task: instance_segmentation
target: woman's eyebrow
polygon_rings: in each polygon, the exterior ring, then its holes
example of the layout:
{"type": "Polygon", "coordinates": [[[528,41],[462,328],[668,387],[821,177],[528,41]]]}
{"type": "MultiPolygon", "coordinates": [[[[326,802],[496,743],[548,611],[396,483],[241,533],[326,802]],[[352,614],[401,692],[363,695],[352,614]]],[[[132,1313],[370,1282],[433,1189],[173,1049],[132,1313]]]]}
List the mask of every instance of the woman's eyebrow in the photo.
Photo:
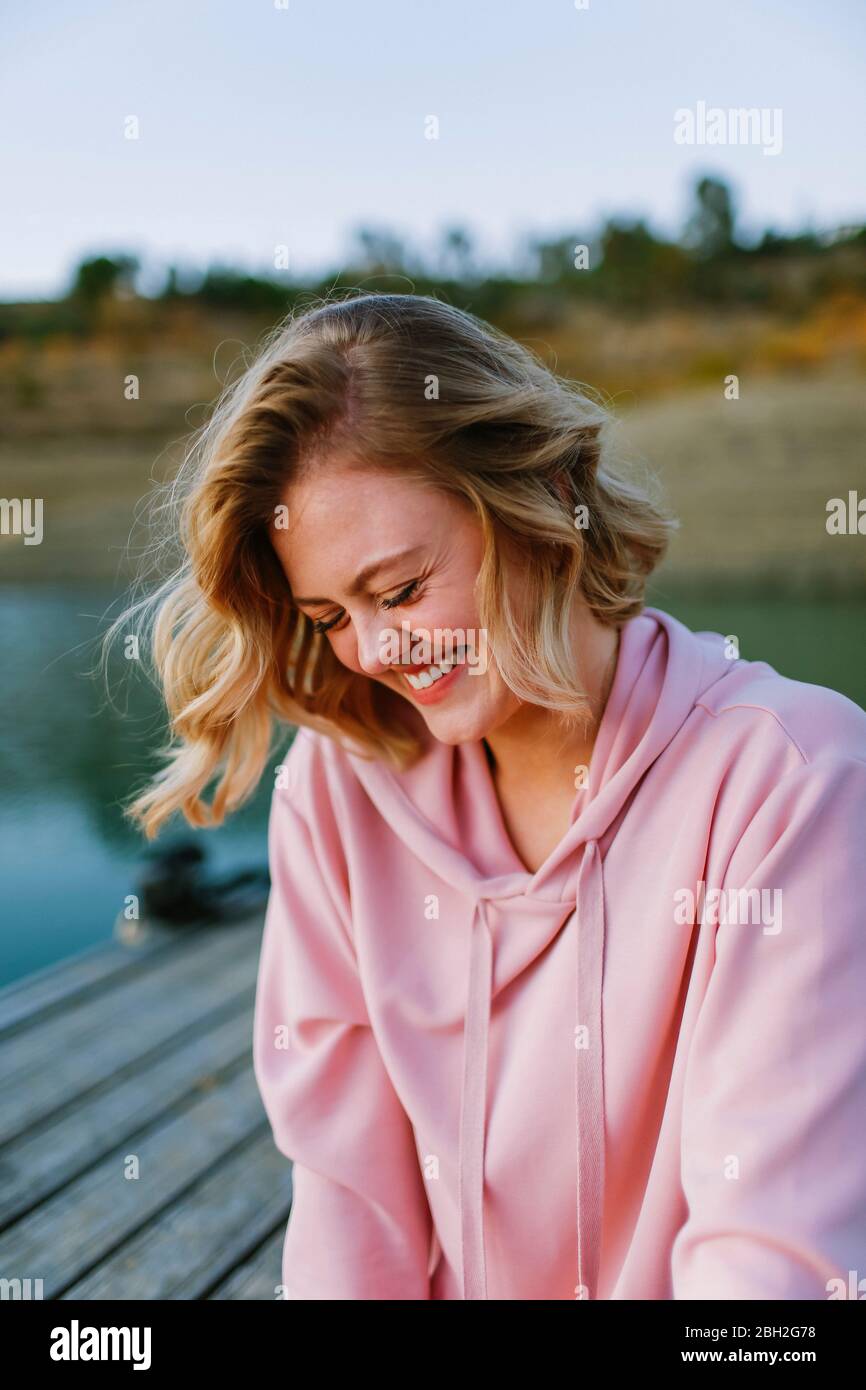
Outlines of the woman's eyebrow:
{"type": "MultiPolygon", "coordinates": [[[[380,558],[363,567],[347,591],[350,596],[358,594],[371,579],[387,566],[396,564],[419,554],[424,547],[419,544],[380,558]]],[[[294,602],[298,604],[314,605],[332,603],[332,599],[317,597],[302,597],[294,595],[294,602]]]]}

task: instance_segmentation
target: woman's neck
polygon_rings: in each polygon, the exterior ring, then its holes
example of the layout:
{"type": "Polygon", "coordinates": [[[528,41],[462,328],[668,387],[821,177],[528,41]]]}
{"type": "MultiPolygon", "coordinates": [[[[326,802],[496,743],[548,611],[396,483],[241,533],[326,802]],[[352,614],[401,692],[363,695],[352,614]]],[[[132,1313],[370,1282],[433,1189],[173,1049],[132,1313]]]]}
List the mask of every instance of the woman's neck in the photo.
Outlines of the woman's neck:
{"type": "Polygon", "coordinates": [[[523,702],[517,711],[485,737],[491,767],[497,778],[506,783],[515,783],[529,779],[536,785],[561,786],[565,776],[573,787],[576,767],[589,765],[597,733],[615,675],[619,648],[619,631],[593,622],[586,625],[580,641],[580,672],[587,699],[587,714],[583,723],[566,732],[556,712],[538,705],[523,702]]]}

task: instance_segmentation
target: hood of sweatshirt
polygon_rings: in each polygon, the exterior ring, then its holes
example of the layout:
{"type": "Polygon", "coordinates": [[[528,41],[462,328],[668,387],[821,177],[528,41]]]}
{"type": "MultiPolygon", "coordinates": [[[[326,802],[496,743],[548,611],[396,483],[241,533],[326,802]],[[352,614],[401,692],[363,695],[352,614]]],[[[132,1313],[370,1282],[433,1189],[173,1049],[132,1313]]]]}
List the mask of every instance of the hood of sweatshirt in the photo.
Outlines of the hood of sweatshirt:
{"type": "Polygon", "coordinates": [[[742,663],[728,658],[719,633],[694,633],[668,614],[649,607],[622,629],[614,678],[598,730],[585,785],[575,791],[569,830],[536,872],[527,871],[513,851],[513,868],[493,873],[469,859],[461,848],[459,816],[446,826],[431,823],[424,806],[471,804],[475,815],[487,814],[507,842],[484,747],[480,741],[448,747],[439,743],[399,776],[382,763],[348,753],[365,792],[414,856],[463,895],[468,940],[459,1149],[459,1195],[464,1299],[487,1299],[484,1241],[484,1185],[488,1028],[493,1001],[576,916],[574,1132],[575,1136],[576,1298],[596,1298],[605,1176],[605,1121],[602,1043],[602,994],[605,934],[604,852],[644,776],[673,741],[700,697],[742,663]],[[448,795],[459,784],[462,796],[448,795]]]}

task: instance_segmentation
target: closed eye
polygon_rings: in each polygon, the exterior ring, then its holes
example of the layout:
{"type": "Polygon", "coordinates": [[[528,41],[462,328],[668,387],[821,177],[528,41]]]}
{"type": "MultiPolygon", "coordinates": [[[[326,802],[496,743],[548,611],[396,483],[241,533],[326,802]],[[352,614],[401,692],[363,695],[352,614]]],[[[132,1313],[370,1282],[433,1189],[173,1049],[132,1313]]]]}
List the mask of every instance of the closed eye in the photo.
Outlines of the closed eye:
{"type": "Polygon", "coordinates": [[[335,626],[341,620],[342,614],[338,614],[335,618],[328,622],[321,620],[311,620],[314,632],[319,633],[325,633],[335,626]]]}
{"type": "MultiPolygon", "coordinates": [[[[416,592],[420,583],[420,579],[414,579],[397,594],[389,599],[380,599],[379,606],[386,609],[393,609],[408,601],[416,592]]],[[[311,620],[314,632],[325,633],[335,627],[341,620],[343,616],[342,611],[329,621],[319,620],[311,620]]]]}
{"type": "Polygon", "coordinates": [[[384,608],[393,608],[408,601],[413,595],[421,582],[417,579],[413,579],[400,593],[390,599],[382,599],[380,606],[384,608]]]}

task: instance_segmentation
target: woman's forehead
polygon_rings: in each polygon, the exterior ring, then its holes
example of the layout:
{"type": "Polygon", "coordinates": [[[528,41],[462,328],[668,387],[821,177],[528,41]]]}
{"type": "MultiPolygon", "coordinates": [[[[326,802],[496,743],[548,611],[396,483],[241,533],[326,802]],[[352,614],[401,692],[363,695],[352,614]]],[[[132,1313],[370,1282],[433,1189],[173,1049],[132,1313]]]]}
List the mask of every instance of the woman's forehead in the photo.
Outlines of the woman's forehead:
{"type": "Polygon", "coordinates": [[[287,524],[270,528],[274,547],[297,601],[330,600],[338,593],[347,598],[368,584],[406,577],[398,572],[403,566],[419,565],[442,548],[443,540],[454,541],[469,527],[478,523],[447,494],[423,491],[406,479],[379,473],[362,480],[356,478],[343,489],[338,478],[318,487],[305,484],[287,495],[287,524]],[[377,566],[378,573],[367,573],[377,566]]]}

